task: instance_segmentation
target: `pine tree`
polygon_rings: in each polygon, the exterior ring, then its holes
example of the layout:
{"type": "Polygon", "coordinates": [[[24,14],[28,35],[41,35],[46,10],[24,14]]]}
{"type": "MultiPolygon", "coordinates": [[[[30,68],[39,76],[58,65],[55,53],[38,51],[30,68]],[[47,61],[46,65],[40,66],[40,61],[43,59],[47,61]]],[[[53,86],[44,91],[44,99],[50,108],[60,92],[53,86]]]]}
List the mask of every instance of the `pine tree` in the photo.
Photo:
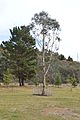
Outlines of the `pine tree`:
{"type": "Polygon", "coordinates": [[[13,72],[15,76],[19,79],[19,85],[22,86],[24,85],[24,80],[29,79],[31,79],[36,73],[35,74],[36,62],[36,55],[37,57],[36,53],[35,44],[35,39],[32,39],[34,38],[30,35],[30,31],[28,26],[26,27],[27,26],[22,26],[20,27],[15,27],[11,30],[10,28],[11,37],[10,35],[10,40],[8,41],[2,42],[1,46],[4,51],[3,56],[5,56],[7,59],[7,64],[9,61],[9,66],[7,67],[11,67],[9,68],[13,69],[13,72]]]}

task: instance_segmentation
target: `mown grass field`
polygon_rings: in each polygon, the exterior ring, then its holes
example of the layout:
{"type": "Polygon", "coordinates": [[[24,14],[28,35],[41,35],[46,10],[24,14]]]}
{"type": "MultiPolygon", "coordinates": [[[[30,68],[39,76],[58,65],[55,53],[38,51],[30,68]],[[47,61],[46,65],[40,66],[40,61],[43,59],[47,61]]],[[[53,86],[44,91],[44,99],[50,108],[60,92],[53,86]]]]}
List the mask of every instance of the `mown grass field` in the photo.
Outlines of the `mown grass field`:
{"type": "Polygon", "coordinates": [[[72,92],[71,90],[70,92],[70,88],[53,88],[53,95],[51,96],[36,96],[32,94],[33,88],[21,87],[16,87],[14,88],[0,88],[0,120],[80,120],[80,88],[73,88],[72,92]]]}

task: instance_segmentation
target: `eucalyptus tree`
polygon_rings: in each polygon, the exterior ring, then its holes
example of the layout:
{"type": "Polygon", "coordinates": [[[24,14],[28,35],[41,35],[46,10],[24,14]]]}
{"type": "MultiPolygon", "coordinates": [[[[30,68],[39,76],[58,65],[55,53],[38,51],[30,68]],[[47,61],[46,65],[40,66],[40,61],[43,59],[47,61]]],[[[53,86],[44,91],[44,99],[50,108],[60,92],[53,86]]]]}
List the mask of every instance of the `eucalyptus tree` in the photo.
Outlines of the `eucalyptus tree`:
{"type": "Polygon", "coordinates": [[[42,57],[42,61],[43,77],[43,81],[42,79],[43,86],[42,95],[43,95],[47,94],[45,93],[46,83],[46,76],[49,70],[50,66],[50,64],[52,57],[53,52],[51,52],[55,50],[56,49],[57,51],[58,47],[58,41],[60,41],[59,35],[60,27],[59,23],[55,20],[57,19],[53,19],[44,11],[43,11],[38,14],[36,13],[32,19],[32,22],[30,26],[32,34],[36,40],[36,45],[39,49],[40,51],[41,49],[42,57]],[[48,60],[48,65],[46,65],[45,58],[45,51],[48,51],[46,52],[50,51],[51,54],[50,55],[49,62],[48,60]]]}

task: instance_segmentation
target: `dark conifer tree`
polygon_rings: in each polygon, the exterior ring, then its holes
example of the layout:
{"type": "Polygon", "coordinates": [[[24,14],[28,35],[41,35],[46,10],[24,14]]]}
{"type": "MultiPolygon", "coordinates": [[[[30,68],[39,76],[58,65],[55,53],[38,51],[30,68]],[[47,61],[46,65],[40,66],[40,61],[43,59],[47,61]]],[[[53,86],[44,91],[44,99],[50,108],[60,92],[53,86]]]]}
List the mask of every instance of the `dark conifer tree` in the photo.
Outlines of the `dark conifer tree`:
{"type": "Polygon", "coordinates": [[[13,70],[13,74],[14,73],[17,78],[18,76],[19,81],[19,85],[22,86],[24,85],[24,80],[32,78],[35,74],[36,58],[36,54],[35,41],[31,35],[30,36],[30,31],[28,26],[26,27],[27,26],[22,26],[20,27],[14,27],[12,31],[10,28],[11,37],[10,35],[10,40],[5,42],[3,41],[1,45],[2,49],[4,50],[3,55],[4,56],[7,58],[7,62],[9,62],[9,67],[13,70]]]}

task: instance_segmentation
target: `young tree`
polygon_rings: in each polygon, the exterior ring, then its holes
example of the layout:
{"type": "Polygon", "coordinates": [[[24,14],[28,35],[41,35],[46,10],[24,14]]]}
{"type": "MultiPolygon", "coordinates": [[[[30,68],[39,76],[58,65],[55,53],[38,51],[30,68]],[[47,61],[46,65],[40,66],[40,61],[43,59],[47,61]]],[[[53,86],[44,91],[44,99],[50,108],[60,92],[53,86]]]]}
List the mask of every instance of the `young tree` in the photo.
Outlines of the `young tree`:
{"type": "Polygon", "coordinates": [[[13,80],[13,75],[11,74],[9,69],[8,69],[4,72],[3,77],[4,84],[9,85],[9,82],[10,84],[13,80]]]}
{"type": "Polygon", "coordinates": [[[59,84],[60,86],[61,84],[62,83],[60,74],[58,73],[56,77],[55,86],[56,84],[59,88],[59,84]]]}
{"type": "Polygon", "coordinates": [[[2,42],[1,46],[4,51],[3,54],[7,59],[8,61],[6,62],[9,62],[9,66],[12,70],[13,68],[13,72],[15,75],[19,80],[19,85],[22,86],[24,85],[24,80],[32,78],[35,74],[36,60],[36,56],[35,41],[31,35],[30,36],[30,31],[28,26],[26,27],[27,26],[22,26],[20,27],[14,27],[13,30],[10,29],[11,36],[9,41],[2,42]]]}
{"type": "Polygon", "coordinates": [[[70,89],[72,92],[72,87],[76,87],[77,85],[77,80],[74,74],[72,77],[68,77],[67,79],[67,83],[71,84],[70,85],[70,89]]]}
{"type": "Polygon", "coordinates": [[[34,83],[36,86],[39,85],[39,80],[37,76],[36,76],[34,80],[34,83]]]}
{"type": "Polygon", "coordinates": [[[54,48],[54,44],[56,45],[55,48],[58,49],[57,44],[58,41],[60,41],[60,38],[57,36],[59,35],[58,32],[60,30],[60,26],[58,22],[57,23],[56,19],[52,19],[46,12],[43,11],[38,14],[35,14],[33,18],[32,19],[32,23],[30,27],[32,31],[32,35],[35,37],[36,41],[36,46],[41,48],[38,50],[41,50],[42,54],[42,64],[43,78],[42,83],[43,81],[43,86],[42,95],[45,95],[46,79],[46,76],[50,67],[50,64],[52,57],[53,52],[52,52],[54,48]],[[46,52],[51,51],[50,58],[48,62],[48,64],[46,67],[45,58],[45,50],[46,50],[48,51],[46,52]]]}
{"type": "Polygon", "coordinates": [[[71,83],[73,87],[76,87],[77,85],[77,80],[74,75],[71,80],[71,83]]]}

